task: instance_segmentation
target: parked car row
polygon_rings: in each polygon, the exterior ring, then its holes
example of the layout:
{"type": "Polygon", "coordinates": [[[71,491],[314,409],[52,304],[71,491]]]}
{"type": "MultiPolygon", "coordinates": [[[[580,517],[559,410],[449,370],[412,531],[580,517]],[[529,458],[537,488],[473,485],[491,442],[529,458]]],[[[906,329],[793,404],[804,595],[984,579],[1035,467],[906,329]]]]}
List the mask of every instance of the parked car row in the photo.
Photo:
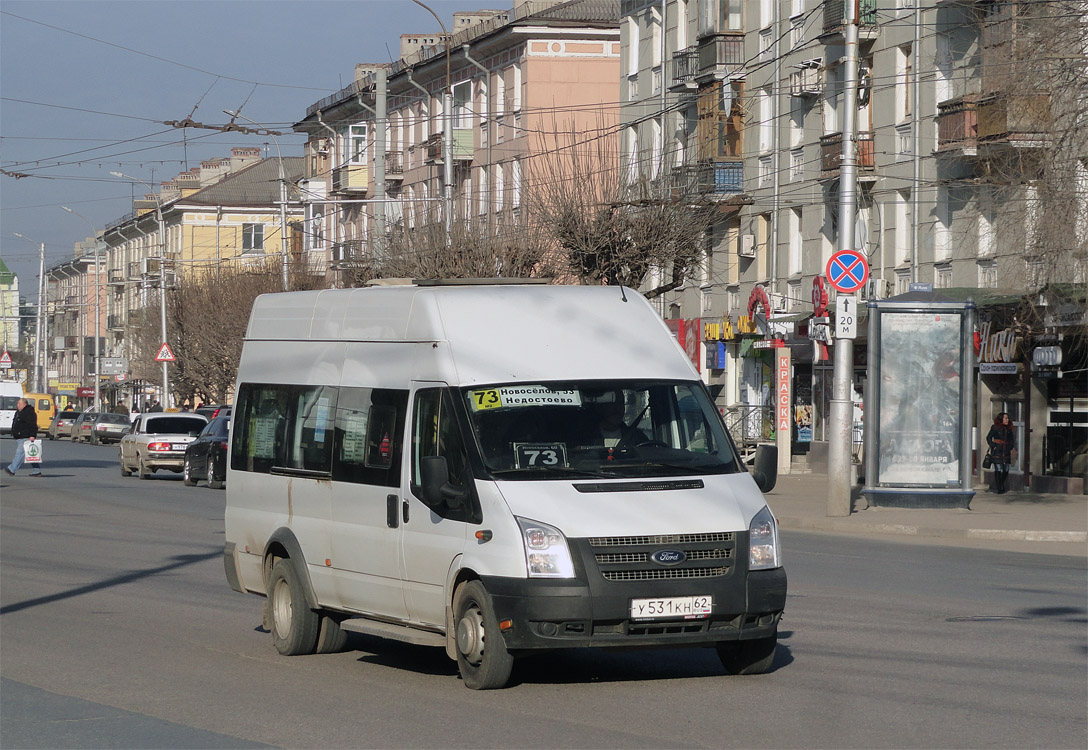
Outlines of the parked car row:
{"type": "Polygon", "coordinates": [[[127,477],[134,473],[147,480],[159,468],[183,474],[185,486],[194,486],[203,479],[211,489],[225,489],[231,405],[214,405],[198,409],[196,413],[170,412],[151,412],[137,415],[133,421],[125,414],[66,411],[57,412],[50,423],[46,434],[49,439],[69,438],[76,442],[87,442],[92,444],[119,443],[119,457],[122,476],[127,477]]]}

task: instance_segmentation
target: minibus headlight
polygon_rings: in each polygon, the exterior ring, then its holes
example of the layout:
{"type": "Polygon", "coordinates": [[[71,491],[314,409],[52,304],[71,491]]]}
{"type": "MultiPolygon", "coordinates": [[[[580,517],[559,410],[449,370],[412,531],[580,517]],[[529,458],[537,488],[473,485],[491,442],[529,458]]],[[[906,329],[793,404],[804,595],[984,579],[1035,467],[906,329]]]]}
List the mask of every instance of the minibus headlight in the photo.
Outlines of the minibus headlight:
{"type": "Polygon", "coordinates": [[[756,570],[777,568],[781,566],[776,522],[768,507],[764,507],[753,519],[749,529],[749,570],[756,570]]]}
{"type": "Polygon", "coordinates": [[[574,573],[572,559],[564,536],[557,528],[531,520],[518,517],[517,520],[522,532],[528,573],[529,577],[566,578],[574,578],[574,573]]]}

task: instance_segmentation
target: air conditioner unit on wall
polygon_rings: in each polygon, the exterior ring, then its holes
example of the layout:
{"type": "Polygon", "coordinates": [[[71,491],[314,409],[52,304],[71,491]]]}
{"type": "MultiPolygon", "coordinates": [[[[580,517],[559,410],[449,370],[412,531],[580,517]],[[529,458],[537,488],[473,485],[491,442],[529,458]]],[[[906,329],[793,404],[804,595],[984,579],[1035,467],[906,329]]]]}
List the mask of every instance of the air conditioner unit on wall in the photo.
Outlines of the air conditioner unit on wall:
{"type": "Polygon", "coordinates": [[[891,282],[884,279],[870,279],[863,289],[862,299],[869,299],[874,300],[885,299],[891,296],[892,286],[891,282]]]}
{"type": "Polygon", "coordinates": [[[774,312],[779,313],[783,313],[788,311],[788,298],[784,295],[774,294],[770,296],[774,312]]]}
{"type": "Polygon", "coordinates": [[[740,235],[738,250],[738,254],[742,257],[753,258],[755,257],[755,237],[751,234],[740,235]]]}
{"type": "Polygon", "coordinates": [[[328,155],[330,148],[330,138],[320,138],[315,141],[314,148],[315,152],[322,155],[328,155]]]}

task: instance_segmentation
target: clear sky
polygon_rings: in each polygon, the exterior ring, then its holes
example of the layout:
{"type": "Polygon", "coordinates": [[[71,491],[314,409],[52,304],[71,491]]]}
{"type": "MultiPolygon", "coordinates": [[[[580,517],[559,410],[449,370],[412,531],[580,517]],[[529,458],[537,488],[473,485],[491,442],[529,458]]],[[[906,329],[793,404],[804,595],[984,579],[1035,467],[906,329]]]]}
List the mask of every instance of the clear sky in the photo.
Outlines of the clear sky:
{"type": "MultiPolygon", "coordinates": [[[[61,209],[62,204],[85,216],[97,229],[131,211],[131,198],[147,190],[109,176],[117,170],[155,185],[209,158],[228,155],[233,146],[266,146],[276,156],[271,138],[191,129],[183,131],[164,126],[161,121],[185,119],[223,125],[230,119],[221,110],[237,110],[266,127],[287,133],[278,137],[284,156],[302,154],[303,136],[290,133],[290,125],[304,118],[306,107],[352,82],[355,63],[396,60],[401,33],[438,33],[436,19],[410,0],[77,0],[0,0],[0,168],[33,176],[18,179],[0,174],[0,255],[19,276],[21,295],[36,302],[39,242],[46,243],[46,266],[73,255],[74,243],[92,234],[88,222],[61,209]],[[15,231],[34,240],[31,244],[14,236],[15,231]]],[[[426,0],[449,28],[454,11],[509,7],[510,1],[426,0]]]]}

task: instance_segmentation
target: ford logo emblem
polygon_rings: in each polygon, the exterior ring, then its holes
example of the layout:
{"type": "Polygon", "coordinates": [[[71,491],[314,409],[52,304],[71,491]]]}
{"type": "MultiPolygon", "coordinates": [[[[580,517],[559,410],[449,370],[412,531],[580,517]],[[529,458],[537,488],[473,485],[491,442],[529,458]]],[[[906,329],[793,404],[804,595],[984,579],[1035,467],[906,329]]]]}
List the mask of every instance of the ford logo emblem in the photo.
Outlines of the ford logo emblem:
{"type": "Polygon", "coordinates": [[[662,565],[676,565],[686,560],[688,556],[683,551],[675,550],[661,550],[651,555],[651,560],[662,565]]]}

